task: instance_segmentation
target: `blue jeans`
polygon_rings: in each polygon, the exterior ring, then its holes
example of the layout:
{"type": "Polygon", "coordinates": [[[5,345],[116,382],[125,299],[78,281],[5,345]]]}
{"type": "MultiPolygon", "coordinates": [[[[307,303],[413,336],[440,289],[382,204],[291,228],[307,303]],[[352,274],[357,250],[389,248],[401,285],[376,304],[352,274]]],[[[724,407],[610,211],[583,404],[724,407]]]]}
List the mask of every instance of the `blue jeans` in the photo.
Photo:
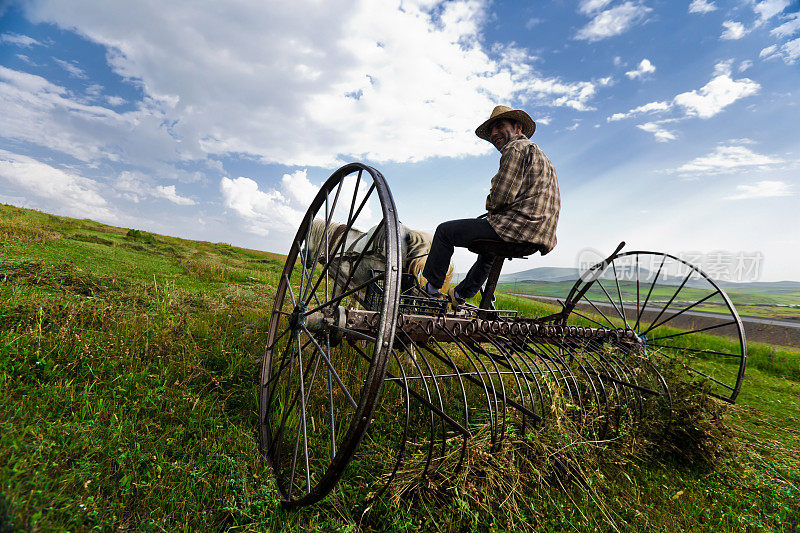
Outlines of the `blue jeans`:
{"type": "MultiPolygon", "coordinates": [[[[437,227],[426,263],[423,271],[423,275],[431,285],[441,289],[455,247],[467,247],[475,239],[489,239],[502,240],[486,219],[469,218],[444,222],[437,227]]],[[[465,298],[470,298],[476,295],[487,279],[496,255],[495,253],[480,254],[464,279],[457,285],[456,290],[459,296],[465,298]]]]}

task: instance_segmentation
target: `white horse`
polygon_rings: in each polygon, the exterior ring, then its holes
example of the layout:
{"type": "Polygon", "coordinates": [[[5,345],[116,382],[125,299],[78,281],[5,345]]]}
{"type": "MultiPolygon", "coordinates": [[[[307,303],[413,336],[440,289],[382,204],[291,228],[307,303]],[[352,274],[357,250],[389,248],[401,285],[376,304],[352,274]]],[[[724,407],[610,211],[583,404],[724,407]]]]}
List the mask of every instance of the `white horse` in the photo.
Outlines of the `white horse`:
{"type": "MultiPolygon", "coordinates": [[[[383,270],[385,266],[385,247],[384,225],[376,226],[365,232],[352,227],[348,230],[345,224],[331,223],[326,226],[324,220],[314,219],[311,225],[307,248],[303,252],[308,258],[305,266],[310,269],[316,256],[319,263],[325,264],[328,260],[327,253],[336,258],[344,255],[343,261],[337,261],[335,278],[341,292],[346,288],[342,286],[350,276],[349,288],[365,284],[370,278],[370,270],[383,270]],[[351,277],[350,270],[355,260],[368,245],[369,247],[351,277]],[[343,238],[345,243],[336,251],[343,238]],[[375,235],[378,230],[381,234],[375,235]]],[[[427,281],[422,274],[432,242],[431,234],[409,228],[400,224],[400,241],[403,272],[414,276],[420,287],[424,288],[427,281]]],[[[454,267],[451,262],[445,278],[444,287],[448,286],[452,278],[454,267]]]]}

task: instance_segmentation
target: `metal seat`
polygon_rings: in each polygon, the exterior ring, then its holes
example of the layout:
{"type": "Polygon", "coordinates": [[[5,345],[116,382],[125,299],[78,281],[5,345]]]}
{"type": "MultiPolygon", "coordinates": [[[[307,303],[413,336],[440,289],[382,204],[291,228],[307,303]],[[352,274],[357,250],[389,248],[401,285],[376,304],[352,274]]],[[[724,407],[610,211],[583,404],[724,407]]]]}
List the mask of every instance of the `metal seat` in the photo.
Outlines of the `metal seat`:
{"type": "Polygon", "coordinates": [[[538,244],[505,241],[494,239],[474,239],[467,248],[472,252],[477,254],[492,253],[496,254],[500,257],[509,259],[514,258],[523,258],[538,252],[542,252],[544,248],[538,244]]]}
{"type": "Polygon", "coordinates": [[[481,300],[479,306],[480,309],[486,311],[493,309],[494,295],[495,289],[499,279],[503,264],[506,259],[510,260],[514,258],[522,258],[544,250],[544,247],[538,244],[513,242],[494,239],[475,239],[468,245],[468,249],[472,252],[477,254],[490,253],[496,254],[485,287],[481,292],[481,300]]]}

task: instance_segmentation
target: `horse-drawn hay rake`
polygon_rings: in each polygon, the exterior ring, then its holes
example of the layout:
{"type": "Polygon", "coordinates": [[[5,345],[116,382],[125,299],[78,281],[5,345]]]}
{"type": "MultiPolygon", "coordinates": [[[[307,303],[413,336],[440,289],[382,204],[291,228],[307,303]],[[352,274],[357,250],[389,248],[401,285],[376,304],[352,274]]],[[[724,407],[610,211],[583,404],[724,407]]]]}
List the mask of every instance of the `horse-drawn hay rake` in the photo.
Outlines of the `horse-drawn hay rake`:
{"type": "Polygon", "coordinates": [[[345,474],[355,483],[369,483],[371,498],[383,492],[398,472],[414,464],[422,477],[433,472],[453,476],[462,465],[471,437],[480,430],[496,447],[510,431],[525,433],[548,423],[560,411],[595,438],[604,439],[646,418],[671,416],[671,391],[662,373],[668,364],[671,378],[698,384],[712,396],[733,403],[740,389],[746,364],[746,344],[741,321],[726,294],[702,271],[676,257],[661,253],[616,251],[583,274],[554,313],[532,318],[493,308],[493,294],[504,258],[525,256],[536,250],[476,241],[475,250],[494,250],[499,254],[479,304],[448,313],[445,301],[426,298],[404,269],[408,261],[394,201],[382,175],[370,166],[354,163],[340,168],[325,182],[302,220],[277,287],[261,374],[259,428],[262,451],[271,465],[282,502],[289,507],[307,505],[324,497],[345,474]],[[360,467],[347,469],[354,459],[360,467]],[[357,227],[373,227],[365,234],[357,227]]]}

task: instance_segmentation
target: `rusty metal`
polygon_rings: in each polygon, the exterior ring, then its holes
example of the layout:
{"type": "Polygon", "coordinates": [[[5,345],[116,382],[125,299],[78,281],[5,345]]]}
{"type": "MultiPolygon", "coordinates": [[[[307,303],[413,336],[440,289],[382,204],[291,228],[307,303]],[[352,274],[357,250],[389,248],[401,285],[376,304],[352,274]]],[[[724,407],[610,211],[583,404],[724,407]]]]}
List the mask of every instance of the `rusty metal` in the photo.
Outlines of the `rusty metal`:
{"type": "Polygon", "coordinates": [[[510,433],[533,432],[562,415],[594,439],[606,439],[644,419],[670,419],[672,397],[664,369],[669,368],[670,378],[691,381],[716,397],[733,403],[741,387],[746,363],[746,343],[740,319],[724,291],[702,271],[677,257],[651,252],[621,252],[623,242],[611,255],[588,269],[561,303],[561,311],[533,318],[494,308],[494,292],[504,259],[501,253],[494,265],[479,307],[467,304],[450,313],[442,300],[429,299],[417,286],[402,290],[402,237],[394,203],[382,174],[369,166],[354,163],[341,168],[326,181],[304,218],[290,249],[275,297],[262,368],[259,395],[259,430],[262,450],[275,475],[278,491],[285,507],[306,506],[326,496],[342,478],[369,485],[371,497],[379,497],[401,470],[416,469],[421,477],[435,472],[453,477],[461,467],[470,441],[477,432],[486,432],[494,448],[510,433]],[[721,310],[721,326],[700,324],[687,330],[672,329],[674,316],[685,320],[695,309],[710,305],[721,310]],[[718,328],[730,328],[738,342],[715,351],[704,348],[703,339],[718,328]],[[381,214],[381,221],[366,233],[360,233],[370,209],[381,214]]]}

